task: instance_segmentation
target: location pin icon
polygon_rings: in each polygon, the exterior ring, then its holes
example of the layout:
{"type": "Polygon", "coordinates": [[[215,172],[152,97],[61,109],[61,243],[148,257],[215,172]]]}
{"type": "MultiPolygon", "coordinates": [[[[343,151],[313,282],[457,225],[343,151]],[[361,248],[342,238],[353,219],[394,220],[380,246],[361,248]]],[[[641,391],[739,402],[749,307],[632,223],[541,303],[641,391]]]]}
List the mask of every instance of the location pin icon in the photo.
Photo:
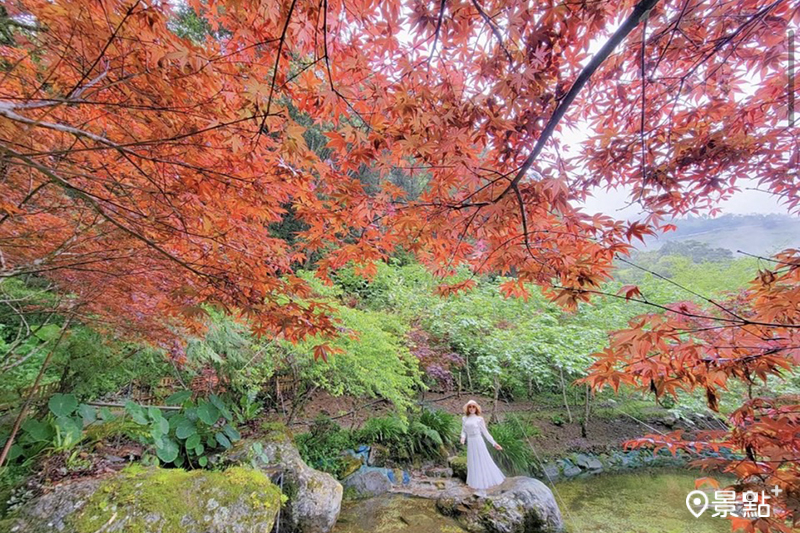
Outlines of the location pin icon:
{"type": "Polygon", "coordinates": [[[694,490],[687,495],[686,502],[687,507],[690,512],[695,518],[699,518],[708,507],[709,503],[708,497],[705,492],[698,490],[694,490]]]}

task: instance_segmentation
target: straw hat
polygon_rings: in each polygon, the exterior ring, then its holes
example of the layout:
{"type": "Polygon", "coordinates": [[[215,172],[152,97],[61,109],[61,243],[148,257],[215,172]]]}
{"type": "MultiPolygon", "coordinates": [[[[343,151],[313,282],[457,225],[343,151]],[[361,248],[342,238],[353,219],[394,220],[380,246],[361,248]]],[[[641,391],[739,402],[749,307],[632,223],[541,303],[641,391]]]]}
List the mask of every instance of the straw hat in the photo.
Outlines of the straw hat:
{"type": "Polygon", "coordinates": [[[472,400],[469,400],[463,407],[463,411],[465,415],[468,415],[468,408],[471,406],[475,406],[476,410],[476,415],[480,415],[482,411],[481,407],[476,401],[472,400]]]}

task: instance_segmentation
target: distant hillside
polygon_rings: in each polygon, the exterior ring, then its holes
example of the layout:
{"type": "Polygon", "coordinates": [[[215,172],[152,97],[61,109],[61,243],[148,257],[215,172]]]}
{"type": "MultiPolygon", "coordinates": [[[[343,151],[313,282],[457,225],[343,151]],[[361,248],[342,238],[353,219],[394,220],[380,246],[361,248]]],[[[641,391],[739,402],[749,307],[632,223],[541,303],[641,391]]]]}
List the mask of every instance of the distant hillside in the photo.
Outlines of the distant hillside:
{"type": "Polygon", "coordinates": [[[715,218],[693,217],[672,221],[678,230],[661,236],[657,239],[648,239],[640,249],[644,251],[652,251],[657,250],[669,242],[678,242],[695,241],[704,243],[716,248],[724,248],[729,250],[736,256],[742,257],[737,250],[759,255],[769,255],[785,248],[800,248],[800,218],[783,215],[772,214],[770,215],[726,215],[715,218]]]}

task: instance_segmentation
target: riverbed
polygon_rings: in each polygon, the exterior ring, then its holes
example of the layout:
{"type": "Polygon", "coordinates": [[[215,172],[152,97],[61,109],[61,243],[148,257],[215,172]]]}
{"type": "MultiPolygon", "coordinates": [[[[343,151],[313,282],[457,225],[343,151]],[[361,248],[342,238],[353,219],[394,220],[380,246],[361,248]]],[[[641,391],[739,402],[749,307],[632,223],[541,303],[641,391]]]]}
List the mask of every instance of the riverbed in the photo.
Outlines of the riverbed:
{"type": "MultiPolygon", "coordinates": [[[[568,533],[731,533],[728,520],[711,517],[711,510],[707,511],[698,519],[691,515],[685,505],[686,495],[694,489],[694,481],[703,473],[683,470],[640,470],[633,472],[601,475],[558,483],[555,491],[568,533]]],[[[460,533],[464,531],[454,519],[442,516],[435,509],[434,501],[395,494],[385,494],[376,498],[345,503],[334,533],[460,533]]]]}

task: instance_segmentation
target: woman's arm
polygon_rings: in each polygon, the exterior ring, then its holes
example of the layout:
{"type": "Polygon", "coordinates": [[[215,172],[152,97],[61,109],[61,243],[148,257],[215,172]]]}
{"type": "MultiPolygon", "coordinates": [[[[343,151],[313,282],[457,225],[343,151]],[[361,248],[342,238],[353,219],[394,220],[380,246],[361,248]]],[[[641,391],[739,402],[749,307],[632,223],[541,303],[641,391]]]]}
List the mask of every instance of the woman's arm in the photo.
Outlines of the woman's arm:
{"type": "Polygon", "coordinates": [[[466,439],[465,426],[466,417],[462,417],[462,427],[461,431],[460,440],[461,444],[464,444],[466,439]]]}
{"type": "Polygon", "coordinates": [[[486,439],[488,441],[496,448],[500,449],[499,446],[488,431],[488,429],[486,425],[485,420],[481,417],[479,421],[480,428],[483,435],[486,439]]]}

